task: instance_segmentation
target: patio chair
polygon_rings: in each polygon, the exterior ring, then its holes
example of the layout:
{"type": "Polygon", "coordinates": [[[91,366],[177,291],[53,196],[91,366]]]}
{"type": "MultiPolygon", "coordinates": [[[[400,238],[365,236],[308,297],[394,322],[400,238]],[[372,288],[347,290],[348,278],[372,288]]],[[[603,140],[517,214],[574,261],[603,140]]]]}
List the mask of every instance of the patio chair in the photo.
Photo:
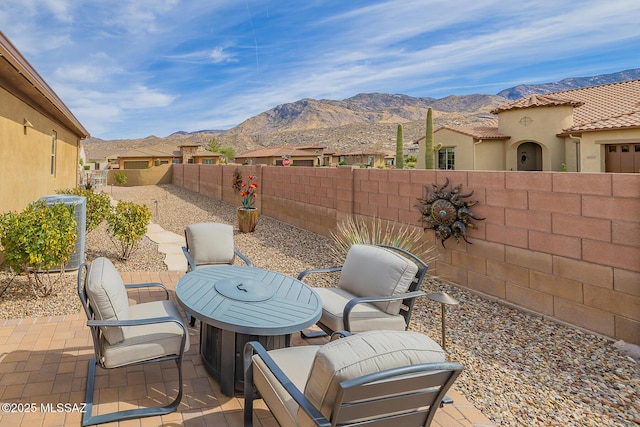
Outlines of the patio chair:
{"type": "Polygon", "coordinates": [[[189,349],[189,341],[188,332],[176,305],[169,298],[168,292],[162,284],[156,283],[125,285],[120,275],[109,259],[101,257],[94,260],[89,266],[83,263],[78,272],[78,293],[87,317],[93,340],[95,357],[89,360],[85,402],[87,406],[82,418],[83,426],[142,417],[168,414],[176,410],[183,396],[182,365],[184,353],[189,349]],[[92,415],[96,365],[108,369],[162,361],[175,360],[178,371],[178,394],[172,402],[164,406],[133,409],[98,415],[92,415]],[[127,293],[127,289],[136,289],[149,287],[159,287],[165,290],[166,300],[129,305],[127,293]]]}
{"type": "Polygon", "coordinates": [[[337,287],[326,288],[313,287],[322,299],[323,310],[321,319],[316,323],[323,331],[302,333],[303,337],[310,338],[341,330],[352,332],[360,332],[379,329],[403,331],[408,328],[411,318],[413,306],[416,298],[426,294],[419,289],[429,267],[419,257],[403,249],[389,245],[367,245],[355,244],[349,249],[343,267],[305,270],[298,275],[298,281],[311,273],[321,273],[340,272],[337,287]]]}
{"type": "MultiPolygon", "coordinates": [[[[185,226],[185,236],[186,246],[181,247],[188,263],[187,272],[193,271],[200,268],[210,267],[218,265],[231,265],[234,263],[236,254],[248,267],[253,267],[252,262],[237,249],[234,244],[233,229],[232,225],[210,222],[203,222],[185,226]]],[[[190,326],[194,326],[196,320],[187,312],[190,326]]]]}
{"type": "Polygon", "coordinates": [[[233,265],[236,254],[247,265],[253,267],[253,263],[234,246],[233,229],[232,225],[210,222],[203,222],[201,223],[187,225],[185,229],[185,234],[186,246],[182,247],[183,252],[188,262],[188,267],[187,272],[201,268],[219,265],[233,265]]]}
{"type": "Polygon", "coordinates": [[[267,351],[258,342],[252,341],[245,346],[244,357],[245,368],[244,427],[252,426],[254,387],[266,404],[280,426],[345,426],[349,425],[402,426],[429,426],[446,393],[463,369],[462,364],[446,362],[444,352],[438,344],[421,333],[402,331],[369,331],[333,341],[321,346],[299,346],[267,351]]]}

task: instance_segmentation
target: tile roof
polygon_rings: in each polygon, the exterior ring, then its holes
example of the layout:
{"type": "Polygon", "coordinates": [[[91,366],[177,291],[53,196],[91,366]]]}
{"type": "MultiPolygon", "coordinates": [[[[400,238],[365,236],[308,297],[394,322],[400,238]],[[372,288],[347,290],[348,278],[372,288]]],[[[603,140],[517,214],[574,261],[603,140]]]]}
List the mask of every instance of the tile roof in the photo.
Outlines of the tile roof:
{"type": "MultiPolygon", "coordinates": [[[[473,137],[475,139],[507,139],[510,137],[499,132],[498,131],[498,123],[496,119],[493,119],[480,125],[468,126],[443,126],[434,131],[434,133],[444,129],[450,130],[473,137]]],[[[421,137],[416,143],[425,138],[421,137]]]]}
{"type": "MultiPolygon", "coordinates": [[[[573,106],[573,125],[563,130],[563,134],[592,131],[640,128],[640,79],[633,80],[546,94],[534,94],[503,105],[491,111],[494,115],[509,110],[539,107],[573,106]]],[[[498,120],[491,120],[479,126],[445,126],[436,130],[449,129],[479,139],[500,139],[509,137],[498,132],[498,120]]]]}
{"type": "MultiPolygon", "coordinates": [[[[498,119],[491,119],[479,125],[449,126],[442,126],[435,130],[434,133],[444,129],[449,130],[473,137],[475,139],[506,139],[511,138],[507,135],[501,134],[498,130],[498,119]]],[[[412,142],[412,144],[419,144],[419,142],[425,139],[425,135],[412,142]]]]}
{"type": "Polygon", "coordinates": [[[585,104],[582,102],[562,97],[555,94],[534,94],[527,97],[521,98],[513,102],[505,104],[492,110],[491,113],[496,115],[500,112],[517,109],[522,109],[534,107],[567,106],[579,107],[585,104]]]}
{"type": "Polygon", "coordinates": [[[133,158],[138,157],[180,157],[182,156],[179,149],[174,145],[155,145],[155,146],[140,148],[129,151],[125,153],[120,154],[119,157],[133,158]]]}
{"type": "Polygon", "coordinates": [[[293,157],[305,157],[312,156],[315,154],[308,151],[301,150],[296,147],[290,146],[274,146],[272,147],[268,147],[248,152],[235,156],[236,159],[241,158],[253,158],[276,157],[281,157],[285,155],[289,155],[293,157]]]}
{"type": "Polygon", "coordinates": [[[576,125],[564,130],[566,133],[602,130],[627,129],[640,128],[640,110],[638,110],[615,116],[578,125],[576,125]]]}
{"type": "Polygon", "coordinates": [[[502,106],[492,111],[494,113],[516,108],[522,108],[561,105],[573,105],[573,124],[570,128],[564,129],[565,133],[584,131],[591,131],[632,128],[640,128],[640,79],[583,88],[543,95],[532,95],[502,106]]]}

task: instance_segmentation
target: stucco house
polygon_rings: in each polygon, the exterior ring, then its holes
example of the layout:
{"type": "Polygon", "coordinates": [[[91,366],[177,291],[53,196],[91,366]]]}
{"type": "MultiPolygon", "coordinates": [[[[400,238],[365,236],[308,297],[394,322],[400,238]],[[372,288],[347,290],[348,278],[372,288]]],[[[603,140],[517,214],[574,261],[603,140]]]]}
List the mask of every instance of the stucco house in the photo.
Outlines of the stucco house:
{"type": "Polygon", "coordinates": [[[199,145],[186,144],[179,146],[164,144],[160,144],[154,146],[138,148],[118,155],[118,163],[120,169],[144,169],[156,166],[167,164],[194,163],[199,164],[219,164],[220,153],[214,153],[206,150],[199,145]]]}
{"type": "Polygon", "coordinates": [[[88,132],[51,88],[1,31],[0,33],[0,158],[2,162],[0,169],[0,180],[2,187],[0,194],[0,212],[19,211],[31,202],[45,195],[54,194],[57,189],[77,187],[79,177],[78,170],[80,155],[80,141],[88,137],[88,132]]]}
{"type": "MultiPolygon", "coordinates": [[[[606,172],[640,172],[640,79],[547,94],[534,94],[503,105],[491,111],[497,118],[478,126],[444,126],[434,131],[434,146],[441,146],[436,155],[436,166],[441,169],[477,170],[550,171],[606,172]]],[[[424,160],[419,160],[417,165],[424,165],[424,160]]]]}
{"type": "Polygon", "coordinates": [[[359,150],[342,153],[336,153],[338,160],[341,165],[351,165],[380,168],[389,167],[395,165],[395,152],[383,149],[372,149],[368,150],[359,150]]]}
{"type": "Polygon", "coordinates": [[[251,165],[263,165],[282,166],[284,158],[288,156],[292,166],[330,166],[324,162],[331,159],[330,153],[325,152],[325,147],[317,146],[291,146],[283,145],[279,146],[268,147],[248,152],[235,156],[236,162],[251,165]]]}

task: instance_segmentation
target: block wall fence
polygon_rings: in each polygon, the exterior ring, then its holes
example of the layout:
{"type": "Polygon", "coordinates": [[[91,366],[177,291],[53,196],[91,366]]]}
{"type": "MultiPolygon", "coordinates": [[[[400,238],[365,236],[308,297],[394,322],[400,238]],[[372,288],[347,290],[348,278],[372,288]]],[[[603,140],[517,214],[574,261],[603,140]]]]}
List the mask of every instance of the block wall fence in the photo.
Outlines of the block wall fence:
{"type": "Polygon", "coordinates": [[[259,197],[256,204],[262,214],[322,235],[329,235],[339,222],[353,215],[360,215],[409,224],[421,228],[420,215],[415,205],[425,186],[431,191],[432,183],[443,184],[448,177],[452,186],[462,184],[462,192],[475,191],[469,199],[480,202],[471,211],[486,220],[475,222],[477,229],[468,230],[470,244],[450,238],[444,249],[431,230],[425,231],[425,238],[436,244],[439,259],[429,270],[445,280],[515,306],[616,339],[640,345],[640,174],[483,171],[450,171],[215,165],[185,165],[172,166],[172,183],[239,206],[239,197],[231,186],[234,169],[239,168],[244,178],[254,174],[259,185],[259,197]]]}

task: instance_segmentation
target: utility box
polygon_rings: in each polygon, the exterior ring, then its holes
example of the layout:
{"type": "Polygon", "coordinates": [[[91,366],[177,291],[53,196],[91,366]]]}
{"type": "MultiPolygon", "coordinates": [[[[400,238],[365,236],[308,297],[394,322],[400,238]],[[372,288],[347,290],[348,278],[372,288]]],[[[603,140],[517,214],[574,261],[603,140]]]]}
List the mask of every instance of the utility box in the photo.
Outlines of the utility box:
{"type": "MultiPolygon", "coordinates": [[[[62,194],[44,196],[39,199],[48,206],[61,203],[72,206],[77,225],[76,224],[77,237],[74,251],[71,255],[69,261],[65,267],[65,270],[78,270],[85,260],[86,223],[86,198],[82,196],[62,194]]],[[[60,271],[59,267],[48,271],[60,271]]]]}

